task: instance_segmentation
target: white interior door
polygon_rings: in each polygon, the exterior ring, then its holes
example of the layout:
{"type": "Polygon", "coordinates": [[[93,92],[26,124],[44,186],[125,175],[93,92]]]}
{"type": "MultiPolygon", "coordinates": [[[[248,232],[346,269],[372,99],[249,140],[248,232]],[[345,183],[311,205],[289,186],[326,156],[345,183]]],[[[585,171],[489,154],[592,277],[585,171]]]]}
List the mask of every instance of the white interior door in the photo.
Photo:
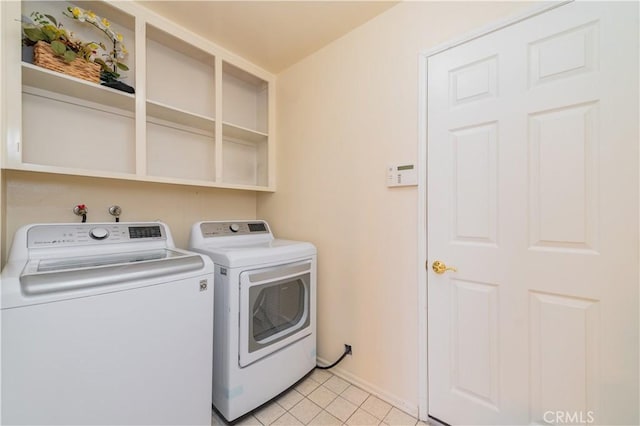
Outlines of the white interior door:
{"type": "Polygon", "coordinates": [[[638,332],[638,3],[576,2],[557,8],[430,57],[428,61],[428,267],[437,259],[458,270],[439,274],[428,272],[428,333],[429,415],[451,424],[638,424],[638,332]]]}

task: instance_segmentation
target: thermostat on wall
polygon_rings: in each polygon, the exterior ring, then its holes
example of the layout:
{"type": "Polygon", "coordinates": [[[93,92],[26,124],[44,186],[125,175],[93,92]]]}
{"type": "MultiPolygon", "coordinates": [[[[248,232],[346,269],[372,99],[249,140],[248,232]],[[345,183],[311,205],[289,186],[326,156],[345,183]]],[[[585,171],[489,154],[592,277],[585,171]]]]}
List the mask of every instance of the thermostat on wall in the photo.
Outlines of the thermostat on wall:
{"type": "Polygon", "coordinates": [[[403,164],[399,165],[392,165],[388,167],[387,172],[387,187],[409,186],[417,185],[417,172],[416,168],[414,164],[403,164]]]}

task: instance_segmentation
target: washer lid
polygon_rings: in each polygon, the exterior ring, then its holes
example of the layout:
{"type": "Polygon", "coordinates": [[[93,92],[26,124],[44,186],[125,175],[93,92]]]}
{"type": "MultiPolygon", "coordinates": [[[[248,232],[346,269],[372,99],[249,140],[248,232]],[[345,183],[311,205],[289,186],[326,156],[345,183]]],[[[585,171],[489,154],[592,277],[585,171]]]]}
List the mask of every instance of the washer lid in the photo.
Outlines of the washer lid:
{"type": "Polygon", "coordinates": [[[316,255],[316,247],[312,244],[308,242],[274,239],[275,240],[249,244],[238,244],[221,247],[213,247],[205,245],[198,247],[192,247],[189,249],[209,255],[215,264],[227,267],[253,266],[262,264],[280,262],[287,262],[294,259],[305,258],[316,255]]]}
{"type": "Polygon", "coordinates": [[[200,270],[204,267],[204,263],[200,255],[176,250],[161,249],[149,251],[138,251],[126,253],[106,254],[98,256],[72,257],[53,259],[36,259],[28,261],[19,278],[20,285],[23,293],[30,296],[90,288],[165,276],[170,276],[180,273],[200,270]]]}

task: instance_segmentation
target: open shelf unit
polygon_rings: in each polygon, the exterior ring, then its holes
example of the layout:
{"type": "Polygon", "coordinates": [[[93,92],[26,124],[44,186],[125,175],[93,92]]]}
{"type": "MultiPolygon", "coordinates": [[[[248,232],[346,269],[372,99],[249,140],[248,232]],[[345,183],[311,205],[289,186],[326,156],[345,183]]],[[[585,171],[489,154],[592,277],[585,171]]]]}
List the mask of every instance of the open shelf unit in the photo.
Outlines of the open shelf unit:
{"type": "Polygon", "coordinates": [[[227,62],[223,62],[222,77],[223,120],[222,131],[223,144],[222,148],[223,156],[223,182],[240,182],[250,185],[265,185],[268,180],[268,131],[268,82],[227,62]],[[242,164],[242,167],[233,167],[233,164],[242,164]]]}
{"type": "Polygon", "coordinates": [[[275,76],[133,2],[83,1],[29,1],[1,2],[3,34],[2,47],[6,94],[3,107],[7,112],[3,130],[4,140],[2,168],[75,175],[263,191],[275,191],[275,182],[272,164],[275,153],[274,126],[275,76]],[[20,16],[36,11],[52,15],[82,41],[103,41],[108,46],[108,38],[90,25],[62,15],[68,8],[76,6],[89,10],[111,21],[111,29],[123,35],[128,52],[124,60],[130,71],[121,72],[122,81],[136,89],[134,95],[33,65],[28,57],[22,62],[20,16]]]}

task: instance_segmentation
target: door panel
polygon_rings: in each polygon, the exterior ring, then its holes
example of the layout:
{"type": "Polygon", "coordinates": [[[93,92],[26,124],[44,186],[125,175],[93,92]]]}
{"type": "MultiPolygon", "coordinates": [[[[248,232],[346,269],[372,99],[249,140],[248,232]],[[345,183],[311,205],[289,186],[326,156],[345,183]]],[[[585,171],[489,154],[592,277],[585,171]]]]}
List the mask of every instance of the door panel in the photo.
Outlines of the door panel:
{"type": "Polygon", "coordinates": [[[452,219],[453,241],[457,243],[478,243],[493,246],[497,244],[497,156],[497,123],[493,122],[451,131],[451,140],[453,163],[452,195],[453,193],[452,219]],[[473,215],[466,214],[470,211],[474,211],[473,215]]]}
{"type": "Polygon", "coordinates": [[[557,8],[430,57],[428,61],[428,263],[439,260],[458,270],[428,276],[428,326],[429,414],[451,424],[546,424],[553,423],[638,424],[638,395],[638,3],[575,2],[557,8]]]}
{"type": "Polygon", "coordinates": [[[531,340],[531,398],[533,418],[545,419],[545,411],[588,413],[597,403],[596,393],[598,387],[590,385],[597,381],[597,372],[599,337],[598,323],[599,307],[598,301],[530,292],[531,340]],[[549,348],[561,348],[561,350],[549,350],[549,348]]]}
{"type": "Polygon", "coordinates": [[[529,140],[530,144],[529,161],[530,200],[529,219],[530,248],[572,249],[592,251],[597,251],[598,171],[597,154],[599,150],[598,127],[599,108],[597,102],[591,102],[584,104],[567,106],[549,111],[537,112],[529,116],[529,140]]]}
{"type": "Polygon", "coordinates": [[[452,279],[452,332],[453,336],[452,355],[452,389],[456,392],[462,394],[467,398],[472,399],[492,410],[497,410],[499,405],[498,390],[499,379],[498,350],[498,334],[497,287],[490,284],[452,279]]]}

